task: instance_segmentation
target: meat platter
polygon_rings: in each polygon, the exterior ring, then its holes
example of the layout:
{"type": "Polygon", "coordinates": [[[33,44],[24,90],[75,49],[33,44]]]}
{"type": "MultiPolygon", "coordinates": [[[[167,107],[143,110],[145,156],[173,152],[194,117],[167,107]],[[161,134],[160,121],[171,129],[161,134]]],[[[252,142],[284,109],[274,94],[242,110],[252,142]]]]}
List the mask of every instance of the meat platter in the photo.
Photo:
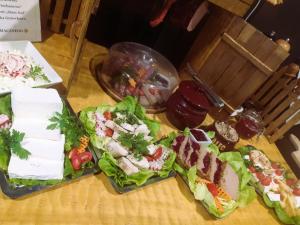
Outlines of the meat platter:
{"type": "Polygon", "coordinates": [[[287,224],[300,224],[300,180],[298,180],[281,165],[278,163],[271,161],[264,153],[264,152],[252,146],[244,146],[239,149],[247,166],[248,170],[252,174],[252,178],[250,182],[256,189],[258,193],[262,196],[265,203],[268,207],[273,208],[277,216],[282,223],[287,224]]]}
{"type": "Polygon", "coordinates": [[[11,198],[16,198],[45,189],[52,188],[86,175],[100,172],[96,164],[95,166],[96,157],[89,144],[89,139],[79,121],[66,100],[61,99],[56,90],[51,89],[20,87],[14,89],[12,93],[0,97],[0,185],[3,193],[11,198]]]}
{"type": "Polygon", "coordinates": [[[195,198],[201,202],[211,215],[217,218],[221,218],[225,217],[234,211],[238,207],[243,207],[250,203],[256,196],[254,188],[249,186],[248,183],[250,180],[250,175],[247,169],[244,165],[243,160],[239,152],[233,152],[219,153],[218,147],[212,143],[210,137],[213,137],[213,132],[209,132],[209,136],[202,129],[185,129],[183,133],[179,133],[173,142],[172,147],[177,154],[177,164],[175,164],[176,171],[180,174],[188,185],[195,198]]]}
{"type": "Polygon", "coordinates": [[[166,141],[162,142],[157,142],[157,138],[160,127],[159,123],[146,117],[144,108],[139,104],[135,98],[127,96],[124,100],[114,106],[105,105],[101,105],[97,107],[92,107],[82,110],[79,117],[90,137],[94,148],[98,150],[96,154],[100,157],[98,164],[101,170],[109,177],[115,188],[120,194],[137,188],[175,175],[172,168],[176,155],[169,147],[166,141]]]}

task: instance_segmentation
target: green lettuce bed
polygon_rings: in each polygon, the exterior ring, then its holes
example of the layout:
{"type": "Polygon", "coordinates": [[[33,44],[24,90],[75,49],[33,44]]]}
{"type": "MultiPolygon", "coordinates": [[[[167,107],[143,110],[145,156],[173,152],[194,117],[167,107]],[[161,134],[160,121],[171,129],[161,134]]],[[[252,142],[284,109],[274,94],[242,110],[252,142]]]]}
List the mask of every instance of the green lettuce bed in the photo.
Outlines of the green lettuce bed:
{"type": "MultiPolygon", "coordinates": [[[[172,151],[169,157],[166,161],[161,171],[154,171],[145,169],[135,174],[128,176],[117,166],[117,162],[110,153],[106,151],[105,146],[109,138],[98,137],[95,130],[96,122],[93,116],[95,112],[103,113],[106,111],[115,112],[124,112],[135,115],[138,119],[144,122],[148,127],[150,131],[150,135],[156,140],[158,133],[160,129],[160,125],[157,121],[147,118],[144,108],[138,103],[136,99],[128,95],[124,100],[118,103],[114,106],[104,104],[97,107],[92,107],[85,109],[81,112],[79,117],[90,137],[93,146],[102,151],[101,157],[98,163],[100,168],[107,176],[112,177],[117,184],[122,187],[133,184],[140,186],[146,183],[148,179],[154,176],[158,176],[162,178],[166,178],[172,170],[172,167],[176,157],[176,154],[172,151]]],[[[168,148],[166,141],[162,143],[168,148]]]]}

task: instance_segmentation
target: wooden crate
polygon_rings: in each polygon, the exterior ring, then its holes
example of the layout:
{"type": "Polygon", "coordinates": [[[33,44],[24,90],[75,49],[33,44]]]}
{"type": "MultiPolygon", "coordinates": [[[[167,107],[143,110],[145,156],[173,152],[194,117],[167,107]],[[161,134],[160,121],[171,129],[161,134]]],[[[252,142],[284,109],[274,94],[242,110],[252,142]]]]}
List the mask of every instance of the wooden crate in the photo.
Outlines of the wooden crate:
{"type": "Polygon", "coordinates": [[[288,68],[289,67],[285,66],[275,73],[268,81],[263,84],[257,92],[253,95],[251,99],[258,107],[262,109],[262,116],[265,128],[264,134],[267,136],[268,140],[272,143],[279,139],[296,123],[300,121],[300,99],[298,99],[300,92],[300,80],[296,80],[296,76],[291,76],[287,75],[288,68]]]}
{"type": "Polygon", "coordinates": [[[210,2],[232,13],[239,16],[244,16],[249,10],[254,2],[254,0],[207,0],[210,2]]]}
{"type": "Polygon", "coordinates": [[[203,36],[207,36],[203,39],[209,42],[205,44],[209,47],[204,47],[204,43],[200,41],[201,37],[194,44],[191,51],[186,60],[198,74],[199,78],[219,95],[231,109],[236,109],[248,99],[278,68],[281,63],[288,57],[288,53],[274,42],[267,37],[262,33],[239,17],[228,14],[224,14],[218,9],[216,14],[220,16],[213,19],[213,22],[209,22],[211,27],[214,23],[217,28],[207,27],[208,32],[203,36]],[[221,34],[216,29],[224,30],[221,34]]]}

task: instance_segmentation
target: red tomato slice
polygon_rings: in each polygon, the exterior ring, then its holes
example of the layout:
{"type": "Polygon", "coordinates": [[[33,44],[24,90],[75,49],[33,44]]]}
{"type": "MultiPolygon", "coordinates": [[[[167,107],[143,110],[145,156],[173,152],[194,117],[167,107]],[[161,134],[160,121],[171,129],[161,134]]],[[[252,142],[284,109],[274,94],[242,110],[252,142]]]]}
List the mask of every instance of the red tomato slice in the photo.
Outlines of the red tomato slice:
{"type": "Polygon", "coordinates": [[[260,181],[265,178],[265,175],[261,172],[256,172],[256,175],[257,177],[260,181]]]}
{"type": "Polygon", "coordinates": [[[289,178],[291,179],[286,179],[286,184],[291,187],[292,186],[294,186],[297,182],[297,180],[295,179],[289,178]]]}
{"type": "Polygon", "coordinates": [[[271,165],[272,168],[275,169],[279,169],[280,167],[280,165],[278,163],[274,162],[272,162],[271,165]]]}
{"type": "Polygon", "coordinates": [[[293,190],[293,194],[296,196],[300,196],[300,188],[296,188],[293,190]]]}
{"type": "Polygon", "coordinates": [[[162,147],[159,147],[151,157],[155,160],[159,159],[162,155],[163,151],[162,147]]]}
{"type": "Polygon", "coordinates": [[[112,120],[112,116],[111,112],[107,111],[106,110],[103,114],[104,118],[107,120],[112,120]]]}
{"type": "Polygon", "coordinates": [[[276,168],[275,173],[277,176],[281,176],[283,173],[282,169],[277,169],[276,168]]]}
{"type": "Polygon", "coordinates": [[[260,180],[261,184],[264,186],[269,186],[272,180],[272,178],[270,177],[265,177],[264,179],[260,180]]]}
{"type": "Polygon", "coordinates": [[[251,166],[248,167],[248,168],[251,173],[255,173],[256,171],[255,167],[251,166]]]}
{"type": "Polygon", "coordinates": [[[73,148],[69,153],[68,157],[69,157],[70,160],[72,158],[76,155],[78,155],[78,149],[77,148],[73,148]]]}
{"type": "Polygon", "coordinates": [[[81,167],[81,161],[79,156],[78,155],[74,155],[71,160],[72,166],[75,170],[79,170],[81,167]]]}
{"type": "Polygon", "coordinates": [[[93,157],[91,152],[84,152],[80,154],[79,155],[80,161],[83,163],[91,161],[93,157]]]}
{"type": "Polygon", "coordinates": [[[105,136],[110,137],[112,137],[114,132],[112,129],[108,128],[105,130],[105,136]]]}
{"type": "Polygon", "coordinates": [[[154,161],[154,159],[150,156],[145,156],[148,162],[154,161]]]}
{"type": "Polygon", "coordinates": [[[208,183],[206,184],[208,189],[214,197],[217,196],[218,196],[218,191],[217,186],[213,183],[208,183]]]}

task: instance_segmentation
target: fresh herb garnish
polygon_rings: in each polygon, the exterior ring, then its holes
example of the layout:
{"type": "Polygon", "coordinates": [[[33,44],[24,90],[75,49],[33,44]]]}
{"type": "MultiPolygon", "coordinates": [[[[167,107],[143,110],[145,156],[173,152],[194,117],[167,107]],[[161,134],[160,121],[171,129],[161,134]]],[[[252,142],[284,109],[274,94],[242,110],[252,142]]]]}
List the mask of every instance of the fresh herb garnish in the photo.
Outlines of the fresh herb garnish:
{"type": "Polygon", "coordinates": [[[44,80],[49,83],[51,82],[45,74],[42,69],[42,67],[35,65],[37,66],[33,66],[31,65],[29,73],[25,75],[25,78],[32,78],[34,80],[40,79],[44,80]]]}
{"type": "Polygon", "coordinates": [[[84,132],[82,128],[78,123],[76,118],[70,114],[70,113],[66,106],[64,104],[63,111],[64,112],[60,113],[56,112],[55,115],[51,118],[49,120],[52,124],[48,125],[47,129],[52,130],[60,128],[62,132],[63,133],[64,133],[66,138],[65,145],[65,150],[69,152],[72,148],[74,146],[78,147],[80,144],[80,140],[79,142],[80,137],[84,136],[84,132]]]}
{"type": "MultiPolygon", "coordinates": [[[[125,116],[124,117],[120,117],[115,119],[114,122],[118,124],[119,125],[121,125],[123,123],[127,123],[131,125],[138,124],[140,124],[139,119],[133,114],[126,111],[117,111],[121,114],[125,116]]],[[[116,112],[114,112],[115,114],[116,116],[116,112]]]]}
{"type": "Polygon", "coordinates": [[[29,155],[31,154],[28,150],[24,149],[21,145],[22,140],[24,139],[25,133],[22,133],[15,130],[13,130],[10,136],[10,145],[11,151],[21,159],[28,159],[29,155]]]}
{"type": "Polygon", "coordinates": [[[149,152],[147,148],[147,146],[151,143],[147,142],[144,138],[144,135],[140,133],[136,135],[128,133],[122,132],[120,132],[120,136],[118,137],[118,141],[124,146],[128,148],[134,153],[134,157],[138,159],[142,159],[142,155],[148,154],[149,152]]]}
{"type": "Polygon", "coordinates": [[[10,146],[9,148],[10,142],[10,134],[9,129],[4,129],[0,130],[0,169],[5,170],[7,170],[8,165],[10,156],[10,146]]]}

